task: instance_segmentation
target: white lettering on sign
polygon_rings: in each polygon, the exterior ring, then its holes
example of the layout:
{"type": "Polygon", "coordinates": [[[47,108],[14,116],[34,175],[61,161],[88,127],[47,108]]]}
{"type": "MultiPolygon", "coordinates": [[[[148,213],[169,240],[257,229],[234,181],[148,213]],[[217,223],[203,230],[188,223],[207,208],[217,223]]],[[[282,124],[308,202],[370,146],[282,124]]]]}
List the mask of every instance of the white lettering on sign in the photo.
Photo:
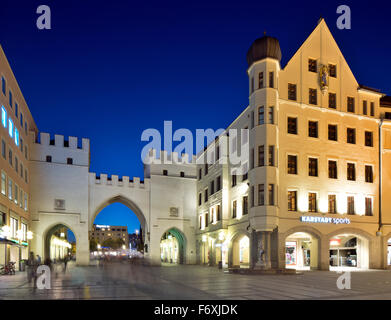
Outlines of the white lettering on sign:
{"type": "Polygon", "coordinates": [[[319,223],[338,224],[350,224],[350,219],[346,218],[342,218],[326,217],[306,216],[301,216],[300,219],[301,222],[315,223],[319,223]]]}

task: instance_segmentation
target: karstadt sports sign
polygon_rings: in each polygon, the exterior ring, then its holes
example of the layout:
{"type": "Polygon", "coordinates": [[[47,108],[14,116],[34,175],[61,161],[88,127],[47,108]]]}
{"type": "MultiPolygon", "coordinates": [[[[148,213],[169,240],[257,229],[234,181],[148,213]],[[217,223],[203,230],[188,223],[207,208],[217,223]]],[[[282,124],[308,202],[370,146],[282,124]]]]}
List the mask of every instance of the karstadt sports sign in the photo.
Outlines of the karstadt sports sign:
{"type": "Polygon", "coordinates": [[[301,222],[314,223],[318,223],[337,224],[350,224],[350,219],[346,218],[325,217],[310,216],[301,216],[300,219],[301,222]]]}

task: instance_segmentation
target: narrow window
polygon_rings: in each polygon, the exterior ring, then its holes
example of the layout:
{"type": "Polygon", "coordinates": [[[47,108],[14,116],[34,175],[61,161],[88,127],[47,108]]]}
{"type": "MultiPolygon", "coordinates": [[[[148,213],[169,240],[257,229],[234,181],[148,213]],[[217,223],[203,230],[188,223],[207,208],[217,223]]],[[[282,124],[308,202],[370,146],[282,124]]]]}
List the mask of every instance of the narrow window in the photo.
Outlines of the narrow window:
{"type": "Polygon", "coordinates": [[[288,99],[291,100],[296,101],[297,99],[297,88],[296,84],[294,84],[288,83],[288,99]]]}
{"type": "Polygon", "coordinates": [[[270,88],[274,88],[274,72],[269,72],[269,86],[270,88]]]}
{"type": "Polygon", "coordinates": [[[168,171],[167,170],[163,170],[163,175],[166,176],[168,175],[168,171]]]}
{"type": "Polygon", "coordinates": [[[375,106],[374,102],[371,102],[370,105],[370,115],[373,116],[375,115],[375,106]]]}
{"type": "Polygon", "coordinates": [[[67,164],[72,165],[73,163],[73,159],[71,158],[67,158],[67,164]]]}
{"type": "Polygon", "coordinates": [[[2,91],[5,96],[6,93],[6,81],[4,77],[2,77],[2,91]]]}
{"type": "Polygon", "coordinates": [[[263,206],[264,204],[264,184],[259,184],[258,187],[258,204],[259,206],[263,206]]]}
{"type": "Polygon", "coordinates": [[[297,156],[295,155],[288,155],[288,174],[297,174],[297,156]]]}
{"type": "Polygon", "coordinates": [[[366,197],[365,200],[365,215],[367,216],[371,216],[373,215],[372,202],[372,198],[370,197],[366,197]]]}
{"type": "Polygon", "coordinates": [[[52,162],[52,157],[49,155],[47,155],[46,158],[46,162],[52,162]]]}
{"type": "Polygon", "coordinates": [[[328,161],[328,166],[329,178],[332,179],[337,179],[337,161],[331,160],[328,161]]]}
{"type": "Polygon", "coordinates": [[[328,139],[332,141],[337,141],[338,139],[337,129],[337,125],[328,125],[328,139]]]}
{"type": "Polygon", "coordinates": [[[236,186],[237,184],[237,175],[236,174],[232,174],[232,187],[236,186]]]}
{"type": "Polygon", "coordinates": [[[204,200],[205,198],[204,202],[207,202],[208,200],[208,189],[205,189],[204,193],[205,192],[204,200]]]}
{"type": "Polygon", "coordinates": [[[336,195],[332,194],[333,195],[328,195],[328,213],[336,213],[336,195]]]}
{"type": "Polygon", "coordinates": [[[2,140],[2,156],[5,160],[6,158],[6,144],[4,140],[2,140]]]}
{"type": "Polygon", "coordinates": [[[297,191],[288,191],[288,211],[297,211],[297,191]]]}
{"type": "Polygon", "coordinates": [[[365,182],[372,183],[373,183],[373,167],[369,165],[365,165],[365,182]]]}
{"type": "Polygon", "coordinates": [[[363,115],[367,115],[367,102],[365,99],[363,102],[363,115]]]}
{"type": "Polygon", "coordinates": [[[309,104],[316,105],[317,105],[317,90],[315,89],[310,88],[309,91],[309,104]]]}
{"type": "Polygon", "coordinates": [[[214,194],[214,190],[215,192],[214,187],[214,181],[211,181],[210,186],[210,193],[211,195],[214,194]]]}
{"type": "Polygon", "coordinates": [[[329,108],[336,109],[336,94],[334,93],[329,93],[329,108]]]}
{"type": "Polygon", "coordinates": [[[269,184],[268,188],[269,198],[269,205],[274,205],[274,184],[269,184]]]}
{"type": "Polygon", "coordinates": [[[347,100],[347,111],[350,112],[354,113],[355,111],[355,102],[353,97],[348,97],[347,100]]]}
{"type": "Polygon", "coordinates": [[[318,159],[316,158],[309,158],[309,176],[318,176],[318,159]]]}
{"type": "Polygon", "coordinates": [[[10,119],[8,119],[9,131],[8,129],[10,137],[12,138],[14,135],[14,128],[13,121],[10,119]]]}
{"type": "Polygon", "coordinates": [[[373,136],[372,132],[366,131],[365,132],[365,146],[373,147],[373,136]]]}
{"type": "Polygon", "coordinates": [[[243,199],[243,205],[242,207],[243,213],[241,214],[246,215],[248,214],[248,196],[244,196],[243,199]]]}
{"type": "Polygon", "coordinates": [[[2,111],[2,124],[5,129],[7,125],[7,112],[5,108],[4,107],[3,105],[1,109],[2,111]]]}
{"type": "Polygon", "coordinates": [[[198,177],[200,181],[202,178],[202,170],[200,167],[199,172],[199,176],[198,177]]]}
{"type": "Polygon", "coordinates": [[[353,215],[355,214],[354,197],[352,196],[348,196],[347,199],[347,214],[353,215]]]}
{"type": "Polygon", "coordinates": [[[232,218],[236,218],[237,216],[237,202],[235,199],[232,204],[232,218]]]}
{"type": "Polygon", "coordinates": [[[347,180],[355,181],[356,180],[355,171],[355,164],[353,163],[348,163],[347,166],[347,180]]]}
{"type": "Polygon", "coordinates": [[[268,157],[269,155],[268,164],[270,166],[274,166],[274,146],[269,146],[269,152],[268,157]]]}
{"type": "Polygon", "coordinates": [[[297,134],[297,118],[288,117],[288,133],[293,134],[297,134]]]}
{"type": "Polygon", "coordinates": [[[251,89],[250,93],[251,95],[254,91],[254,77],[251,77],[251,89]]]}
{"type": "Polygon", "coordinates": [[[354,144],[356,143],[356,130],[353,128],[347,128],[347,143],[354,144]]]}
{"type": "Polygon", "coordinates": [[[198,201],[199,199],[198,203],[199,207],[202,203],[202,193],[199,193],[199,196],[198,201]]]}
{"type": "Polygon", "coordinates": [[[264,147],[263,145],[258,147],[258,166],[264,166],[264,147]]]}
{"type": "Polygon", "coordinates": [[[262,106],[258,108],[258,125],[260,125],[264,124],[264,107],[262,106]]]}
{"type": "Polygon", "coordinates": [[[309,193],[308,195],[308,199],[309,203],[308,210],[310,212],[317,212],[317,197],[316,199],[317,194],[315,193],[309,193]]]}
{"type": "Polygon", "coordinates": [[[264,76],[263,72],[260,72],[259,75],[259,89],[263,88],[264,86],[264,76]]]}
{"type": "Polygon", "coordinates": [[[318,122],[316,121],[309,121],[308,124],[308,133],[309,137],[318,138],[318,122]]]}
{"type": "Polygon", "coordinates": [[[337,66],[333,64],[329,64],[329,73],[330,77],[332,77],[336,78],[337,76],[337,66]]]}
{"type": "Polygon", "coordinates": [[[308,71],[311,72],[315,72],[316,74],[317,70],[317,61],[314,59],[309,59],[308,62],[308,71]]]}
{"type": "Polygon", "coordinates": [[[273,107],[269,107],[269,114],[268,112],[269,116],[269,124],[274,124],[274,107],[272,106],[273,107]]]}
{"type": "Polygon", "coordinates": [[[254,207],[254,202],[255,204],[254,197],[255,195],[254,186],[251,186],[251,207],[254,207]]]}

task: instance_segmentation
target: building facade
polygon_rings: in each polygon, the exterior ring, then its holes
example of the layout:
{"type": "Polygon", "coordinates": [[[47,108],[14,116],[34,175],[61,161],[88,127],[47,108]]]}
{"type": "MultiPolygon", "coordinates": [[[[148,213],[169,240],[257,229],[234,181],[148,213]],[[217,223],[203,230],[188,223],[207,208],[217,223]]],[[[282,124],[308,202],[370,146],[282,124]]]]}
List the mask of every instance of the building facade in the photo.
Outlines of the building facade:
{"type": "Polygon", "coordinates": [[[5,80],[5,88],[0,95],[2,111],[2,136],[5,151],[0,161],[5,178],[0,199],[1,219],[14,233],[6,234],[0,248],[0,258],[4,251],[15,261],[19,252],[12,248],[19,227],[12,218],[24,223],[23,230],[32,230],[31,250],[45,258],[50,256],[49,239],[58,228],[67,227],[74,232],[76,239],[76,262],[82,265],[89,264],[89,236],[100,240],[94,221],[97,214],[107,205],[118,201],[129,207],[140,220],[145,257],[155,264],[163,262],[212,265],[235,268],[274,269],[387,268],[391,263],[391,193],[391,99],[377,90],[358,84],[323,18],[286,65],[281,67],[281,52],[278,40],[268,36],[255,40],[247,54],[249,85],[249,104],[224,132],[196,156],[180,156],[176,153],[150,151],[144,165],[144,179],[90,173],[90,140],[39,133],[3,54],[0,58],[0,74],[5,80]],[[248,150],[239,167],[231,161],[231,155],[248,150]]]}
{"type": "MultiPolygon", "coordinates": [[[[233,149],[249,145],[248,173],[236,176],[235,169],[220,164],[217,158],[214,164],[198,164],[197,200],[198,204],[197,259],[199,263],[217,264],[218,260],[231,267],[320,269],[327,270],[334,267],[385,268],[390,260],[388,246],[390,213],[387,200],[389,167],[389,99],[377,90],[359,85],[323,19],[284,67],[280,65],[281,55],[278,39],[266,36],[255,41],[250,48],[247,55],[249,83],[249,105],[228,129],[248,129],[249,134],[230,141],[227,147],[233,149]]],[[[203,153],[215,148],[218,143],[214,143],[203,153]]]]}
{"type": "Polygon", "coordinates": [[[28,107],[3,51],[0,46],[0,97],[1,119],[0,131],[1,141],[1,153],[0,160],[1,174],[0,207],[0,264],[4,264],[10,261],[16,262],[16,268],[18,268],[20,259],[27,259],[28,255],[30,222],[29,198],[30,194],[30,164],[29,160],[30,146],[28,135],[30,131],[37,131],[37,129],[28,107]]]}
{"type": "Polygon", "coordinates": [[[106,240],[110,239],[115,240],[122,240],[123,244],[127,248],[129,248],[129,237],[128,230],[127,226],[119,226],[99,225],[95,225],[94,223],[92,230],[91,232],[90,230],[90,240],[96,241],[96,243],[102,246],[106,240]]]}

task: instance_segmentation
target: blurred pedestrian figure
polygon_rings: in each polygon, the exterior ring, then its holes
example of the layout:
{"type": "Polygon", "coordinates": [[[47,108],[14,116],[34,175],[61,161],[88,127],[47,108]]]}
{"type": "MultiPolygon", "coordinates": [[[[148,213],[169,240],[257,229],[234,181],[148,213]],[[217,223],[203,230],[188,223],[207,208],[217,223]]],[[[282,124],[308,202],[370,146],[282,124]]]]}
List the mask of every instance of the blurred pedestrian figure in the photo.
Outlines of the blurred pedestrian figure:
{"type": "Polygon", "coordinates": [[[38,266],[39,265],[41,264],[41,258],[38,254],[37,256],[36,254],[38,266]]]}
{"type": "Polygon", "coordinates": [[[67,265],[68,261],[68,257],[66,255],[64,258],[64,273],[66,273],[67,265]]]}
{"type": "Polygon", "coordinates": [[[27,262],[27,278],[29,283],[31,283],[34,277],[34,264],[35,266],[34,260],[34,256],[33,252],[30,252],[29,258],[27,262]]]}

